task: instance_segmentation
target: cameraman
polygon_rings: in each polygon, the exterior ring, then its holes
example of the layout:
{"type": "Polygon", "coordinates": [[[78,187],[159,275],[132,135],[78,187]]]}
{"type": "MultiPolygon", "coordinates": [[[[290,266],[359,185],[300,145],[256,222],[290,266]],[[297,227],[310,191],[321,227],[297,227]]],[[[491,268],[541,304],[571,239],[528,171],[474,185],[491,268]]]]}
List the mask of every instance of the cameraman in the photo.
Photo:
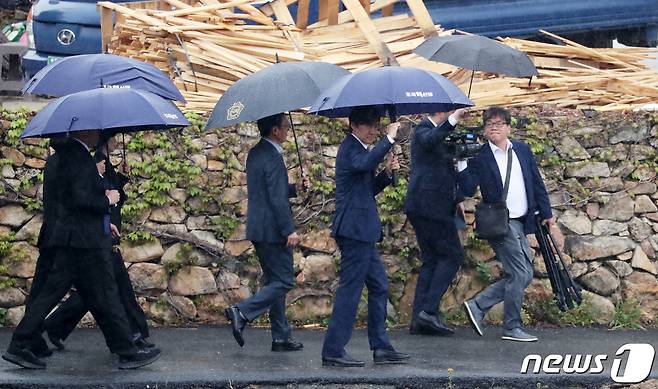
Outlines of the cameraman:
{"type": "Polygon", "coordinates": [[[451,335],[455,332],[445,325],[438,311],[438,306],[444,294],[453,280],[463,260],[463,253],[454,219],[456,206],[461,206],[461,200],[457,194],[457,182],[454,164],[454,151],[445,140],[465,113],[465,108],[451,112],[439,112],[431,114],[416,127],[411,144],[411,172],[405,207],[405,211],[415,231],[421,254],[422,263],[417,282],[410,328],[410,334],[439,335],[451,335]]]}

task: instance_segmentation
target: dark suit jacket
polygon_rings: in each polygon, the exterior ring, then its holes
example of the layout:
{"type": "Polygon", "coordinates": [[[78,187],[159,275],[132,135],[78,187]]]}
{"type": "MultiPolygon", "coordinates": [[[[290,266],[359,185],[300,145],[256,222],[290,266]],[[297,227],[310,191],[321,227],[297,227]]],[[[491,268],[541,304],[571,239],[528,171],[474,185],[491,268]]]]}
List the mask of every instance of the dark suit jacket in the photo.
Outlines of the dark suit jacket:
{"type": "Polygon", "coordinates": [[[58,209],[61,205],[61,201],[58,196],[57,188],[59,179],[58,176],[59,152],[67,152],[62,150],[63,144],[58,140],[53,140],[50,145],[57,151],[47,158],[44,170],[43,182],[43,221],[38,238],[37,245],[40,249],[49,248],[52,244],[50,237],[55,226],[59,211],[58,209]]]}
{"type": "Polygon", "coordinates": [[[57,152],[59,156],[57,172],[57,185],[55,189],[57,198],[63,199],[50,240],[51,245],[56,247],[90,249],[105,248],[111,247],[111,236],[105,234],[103,224],[103,217],[109,210],[109,200],[105,194],[105,187],[98,173],[95,162],[91,154],[80,143],[73,139],[67,139],[64,147],[57,152]]]}
{"type": "Polygon", "coordinates": [[[371,151],[367,151],[353,135],[349,134],[340,145],[336,159],[336,211],[332,225],[332,235],[336,237],[344,237],[360,241],[372,243],[380,241],[382,233],[382,228],[376,205],[375,196],[391,182],[389,177],[384,171],[375,177],[375,170],[392,146],[386,137],[379,141],[371,151]]]}
{"type": "Polygon", "coordinates": [[[248,196],[248,205],[246,235],[247,240],[258,242],[280,243],[287,241],[287,236],[295,231],[290,204],[288,199],[296,195],[294,185],[289,184],[287,172],[282,155],[278,153],[275,147],[266,140],[262,138],[259,143],[250,150],[246,164],[248,196]]]}
{"type": "MultiPolygon", "coordinates": [[[[468,167],[458,175],[460,188],[466,196],[472,196],[479,185],[483,202],[498,202],[502,200],[503,182],[495,158],[488,143],[481,147],[479,154],[468,162],[468,167]]],[[[550,201],[532,151],[528,145],[519,141],[512,141],[514,152],[519,160],[523,176],[528,206],[528,211],[524,219],[524,229],[526,234],[534,233],[535,229],[534,214],[539,210],[539,216],[544,220],[552,217],[550,201]]]]}
{"type": "Polygon", "coordinates": [[[118,191],[120,195],[120,199],[116,207],[110,207],[110,222],[115,225],[120,233],[122,224],[121,209],[127,199],[127,195],[124,189],[125,185],[129,182],[129,178],[125,175],[116,171],[111,163],[110,158],[101,152],[96,152],[94,156],[95,161],[98,162],[104,160],[106,168],[104,176],[105,184],[108,189],[114,189],[118,191]]]}
{"type": "Polygon", "coordinates": [[[444,142],[445,137],[455,128],[447,120],[436,128],[426,117],[415,129],[411,144],[411,172],[405,205],[405,212],[414,214],[435,220],[453,220],[456,201],[456,174],[452,154],[444,142]]]}

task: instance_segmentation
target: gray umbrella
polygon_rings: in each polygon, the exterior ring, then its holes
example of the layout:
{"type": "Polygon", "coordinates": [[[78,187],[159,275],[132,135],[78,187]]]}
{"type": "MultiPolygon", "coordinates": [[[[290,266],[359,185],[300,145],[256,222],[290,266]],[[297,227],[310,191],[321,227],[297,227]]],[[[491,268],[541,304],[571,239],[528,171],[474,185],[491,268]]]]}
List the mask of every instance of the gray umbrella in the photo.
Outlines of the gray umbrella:
{"type": "MultiPolygon", "coordinates": [[[[350,72],[338,66],[323,62],[281,62],[261,70],[241,79],[235,83],[224,93],[215,106],[205,129],[220,128],[247,121],[253,121],[282,112],[286,112],[310,106],[320,94],[322,90],[327,88],[336,80],[350,72]]],[[[295,129],[291,119],[291,123],[301,170],[301,160],[297,143],[295,129]]]]}
{"type": "Polygon", "coordinates": [[[413,52],[418,55],[430,60],[449,64],[464,68],[517,77],[531,77],[539,74],[528,55],[489,38],[477,35],[450,35],[430,38],[417,47],[413,52]]]}

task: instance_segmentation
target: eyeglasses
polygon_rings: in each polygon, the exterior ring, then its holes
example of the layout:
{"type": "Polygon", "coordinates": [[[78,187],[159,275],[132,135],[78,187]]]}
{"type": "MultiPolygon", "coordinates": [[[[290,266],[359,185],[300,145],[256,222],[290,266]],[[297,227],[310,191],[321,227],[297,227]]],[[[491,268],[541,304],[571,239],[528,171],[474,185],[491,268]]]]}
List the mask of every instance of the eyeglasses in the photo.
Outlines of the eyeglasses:
{"type": "Polygon", "coordinates": [[[500,121],[496,122],[489,122],[485,123],[485,127],[488,128],[501,128],[507,125],[508,125],[508,123],[503,121],[500,121]]]}

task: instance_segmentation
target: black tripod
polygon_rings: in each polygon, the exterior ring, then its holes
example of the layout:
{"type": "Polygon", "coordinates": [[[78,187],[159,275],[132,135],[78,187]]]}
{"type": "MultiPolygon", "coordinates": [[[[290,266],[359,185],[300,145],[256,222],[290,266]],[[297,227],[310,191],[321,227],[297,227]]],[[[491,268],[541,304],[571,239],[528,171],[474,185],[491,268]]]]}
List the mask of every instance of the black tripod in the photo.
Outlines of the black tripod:
{"type": "Polygon", "coordinates": [[[538,216],[536,216],[536,222],[537,230],[535,233],[548,275],[558,308],[563,311],[573,308],[581,303],[582,299],[580,286],[574,282],[567,269],[562,256],[551,234],[547,225],[543,224],[538,216]]]}

